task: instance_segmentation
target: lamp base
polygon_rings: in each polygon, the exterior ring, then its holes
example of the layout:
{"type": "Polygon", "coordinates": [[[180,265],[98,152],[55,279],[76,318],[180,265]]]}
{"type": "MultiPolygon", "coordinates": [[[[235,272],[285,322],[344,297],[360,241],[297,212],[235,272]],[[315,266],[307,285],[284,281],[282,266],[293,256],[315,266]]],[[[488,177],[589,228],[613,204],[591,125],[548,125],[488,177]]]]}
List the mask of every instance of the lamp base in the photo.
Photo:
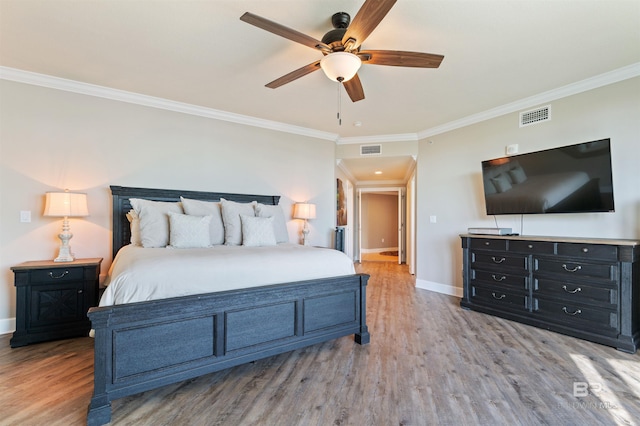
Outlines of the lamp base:
{"type": "Polygon", "coordinates": [[[54,262],[70,262],[74,260],[74,256],[73,256],[69,242],[73,235],[70,231],[69,223],[67,217],[65,217],[63,223],[63,230],[58,236],[61,241],[58,257],[54,259],[54,262]]]}

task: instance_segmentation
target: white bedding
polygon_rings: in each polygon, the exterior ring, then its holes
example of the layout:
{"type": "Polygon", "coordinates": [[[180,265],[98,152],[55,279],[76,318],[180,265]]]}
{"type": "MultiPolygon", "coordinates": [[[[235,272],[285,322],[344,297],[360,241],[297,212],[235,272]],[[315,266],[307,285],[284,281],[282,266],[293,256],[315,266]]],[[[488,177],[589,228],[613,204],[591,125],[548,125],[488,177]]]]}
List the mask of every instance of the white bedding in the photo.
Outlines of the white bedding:
{"type": "Polygon", "coordinates": [[[129,245],[120,249],[110,269],[106,282],[107,287],[100,301],[100,306],[106,306],[197,294],[328,277],[350,275],[355,273],[353,262],[343,253],[336,250],[310,247],[287,243],[264,247],[227,246],[223,245],[206,248],[193,249],[147,248],[129,245]]]}

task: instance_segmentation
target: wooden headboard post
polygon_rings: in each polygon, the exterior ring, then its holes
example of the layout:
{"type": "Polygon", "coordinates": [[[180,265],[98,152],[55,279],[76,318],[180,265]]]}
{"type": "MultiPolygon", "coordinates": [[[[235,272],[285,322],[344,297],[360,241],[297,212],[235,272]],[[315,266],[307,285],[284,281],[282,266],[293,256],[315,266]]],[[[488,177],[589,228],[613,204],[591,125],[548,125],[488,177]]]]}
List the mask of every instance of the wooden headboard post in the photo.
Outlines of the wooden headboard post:
{"type": "Polygon", "coordinates": [[[120,248],[130,243],[131,236],[129,222],[126,215],[132,208],[130,202],[130,198],[137,198],[158,201],[174,202],[179,201],[181,197],[205,201],[220,201],[221,198],[232,201],[241,202],[249,202],[256,201],[263,204],[272,205],[278,205],[280,196],[274,196],[208,192],[180,190],[162,189],[139,188],[116,186],[110,186],[112,197],[112,229],[113,233],[112,240],[112,256],[114,258],[120,248]]]}

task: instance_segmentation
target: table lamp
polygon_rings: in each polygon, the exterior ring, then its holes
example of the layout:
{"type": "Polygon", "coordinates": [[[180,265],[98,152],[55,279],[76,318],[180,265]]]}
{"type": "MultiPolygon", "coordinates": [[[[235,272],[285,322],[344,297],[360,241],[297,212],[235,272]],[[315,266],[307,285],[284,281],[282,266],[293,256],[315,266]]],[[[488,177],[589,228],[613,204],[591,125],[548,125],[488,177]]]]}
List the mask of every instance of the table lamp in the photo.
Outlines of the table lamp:
{"type": "Polygon", "coordinates": [[[303,245],[309,245],[309,242],[307,238],[309,233],[308,224],[308,219],[314,219],[316,216],[316,208],[315,204],[307,203],[296,203],[294,206],[294,218],[304,220],[304,225],[302,233],[303,235],[303,245]]]}
{"type": "Polygon", "coordinates": [[[63,192],[47,192],[45,202],[44,216],[57,217],[64,217],[62,231],[58,236],[61,241],[58,257],[54,259],[54,262],[69,262],[74,260],[69,244],[69,240],[74,236],[70,231],[70,229],[68,217],[84,217],[89,215],[87,205],[87,198],[85,193],[73,193],[66,190],[63,192]]]}

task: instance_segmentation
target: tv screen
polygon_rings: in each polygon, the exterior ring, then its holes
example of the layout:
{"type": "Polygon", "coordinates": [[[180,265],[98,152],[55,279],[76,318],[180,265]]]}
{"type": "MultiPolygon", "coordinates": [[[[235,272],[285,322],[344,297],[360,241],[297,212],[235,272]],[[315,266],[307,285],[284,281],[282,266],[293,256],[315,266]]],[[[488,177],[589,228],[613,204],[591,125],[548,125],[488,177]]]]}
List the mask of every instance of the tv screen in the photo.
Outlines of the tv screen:
{"type": "Polygon", "coordinates": [[[488,215],[515,214],[603,212],[614,212],[610,138],[594,141],[540,151],[483,161],[482,169],[486,211],[488,215]]]}

